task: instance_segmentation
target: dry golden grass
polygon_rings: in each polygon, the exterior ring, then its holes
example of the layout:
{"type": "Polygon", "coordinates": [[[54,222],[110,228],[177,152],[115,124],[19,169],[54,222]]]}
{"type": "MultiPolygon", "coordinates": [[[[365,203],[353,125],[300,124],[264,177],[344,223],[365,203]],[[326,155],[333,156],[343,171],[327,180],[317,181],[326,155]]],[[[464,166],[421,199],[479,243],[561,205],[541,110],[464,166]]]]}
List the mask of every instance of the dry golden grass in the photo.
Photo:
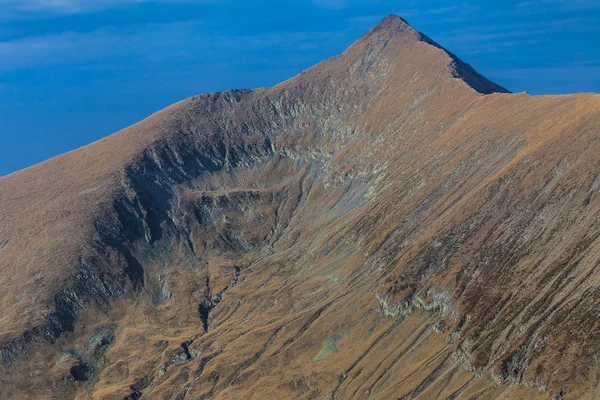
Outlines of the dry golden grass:
{"type": "Polygon", "coordinates": [[[526,94],[486,93],[503,90],[482,78],[393,15],[338,55],[273,88],[199,96],[185,100],[101,141],[0,179],[0,278],[2,315],[0,392],[4,398],[122,399],[129,395],[152,399],[398,399],[503,399],[594,398],[598,393],[600,338],[598,329],[600,204],[600,96],[593,94],[533,97],[526,94]],[[75,313],[74,327],[51,325],[52,318],[64,318],[59,305],[75,313]],[[208,321],[201,320],[200,305],[210,308],[208,321]],[[80,365],[86,368],[84,379],[75,379],[80,365]],[[78,300],[64,306],[60,296],[78,300]]]}

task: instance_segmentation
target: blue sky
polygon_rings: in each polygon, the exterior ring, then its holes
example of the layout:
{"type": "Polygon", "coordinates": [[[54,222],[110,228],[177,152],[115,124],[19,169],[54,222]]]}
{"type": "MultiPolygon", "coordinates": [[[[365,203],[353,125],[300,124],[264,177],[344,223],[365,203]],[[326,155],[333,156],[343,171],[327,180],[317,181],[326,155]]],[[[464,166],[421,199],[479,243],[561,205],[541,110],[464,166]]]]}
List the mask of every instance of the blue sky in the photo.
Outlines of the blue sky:
{"type": "Polygon", "coordinates": [[[286,1],[262,0],[0,0],[0,176],[89,143],[129,125],[174,102],[195,94],[235,88],[250,88],[273,85],[324,59],[339,53],[373,25],[392,12],[404,17],[414,26],[472,65],[482,74],[513,91],[527,91],[533,94],[588,92],[600,92],[600,0],[441,1],[327,0],[286,1]]]}

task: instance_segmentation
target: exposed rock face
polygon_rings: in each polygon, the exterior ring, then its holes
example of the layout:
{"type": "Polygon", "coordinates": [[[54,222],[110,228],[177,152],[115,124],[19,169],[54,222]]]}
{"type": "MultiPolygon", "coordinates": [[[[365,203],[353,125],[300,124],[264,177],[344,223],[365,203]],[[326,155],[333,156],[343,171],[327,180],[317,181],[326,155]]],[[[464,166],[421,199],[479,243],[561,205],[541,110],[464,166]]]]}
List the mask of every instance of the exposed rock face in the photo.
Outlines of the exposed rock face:
{"type": "Polygon", "coordinates": [[[600,276],[596,270],[600,260],[600,96],[592,94],[554,97],[507,93],[395,16],[390,16],[343,53],[274,88],[202,95],[184,101],[102,141],[0,179],[0,277],[2,316],[0,393],[3,398],[227,399],[474,398],[595,398],[600,370],[600,276]]]}

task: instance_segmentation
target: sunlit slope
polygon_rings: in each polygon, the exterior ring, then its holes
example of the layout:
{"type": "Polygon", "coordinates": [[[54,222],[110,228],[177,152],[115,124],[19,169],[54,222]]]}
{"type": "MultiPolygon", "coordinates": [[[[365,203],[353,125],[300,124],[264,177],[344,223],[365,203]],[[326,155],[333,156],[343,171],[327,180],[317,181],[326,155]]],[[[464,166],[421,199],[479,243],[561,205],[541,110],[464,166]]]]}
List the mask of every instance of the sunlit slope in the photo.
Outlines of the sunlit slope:
{"type": "Polygon", "coordinates": [[[483,398],[595,398],[600,354],[598,273],[600,222],[600,95],[534,96],[507,93],[395,16],[388,17],[339,56],[326,61],[273,88],[202,95],[185,100],[103,140],[0,179],[0,277],[2,316],[0,393],[6,398],[312,399],[483,398]]]}

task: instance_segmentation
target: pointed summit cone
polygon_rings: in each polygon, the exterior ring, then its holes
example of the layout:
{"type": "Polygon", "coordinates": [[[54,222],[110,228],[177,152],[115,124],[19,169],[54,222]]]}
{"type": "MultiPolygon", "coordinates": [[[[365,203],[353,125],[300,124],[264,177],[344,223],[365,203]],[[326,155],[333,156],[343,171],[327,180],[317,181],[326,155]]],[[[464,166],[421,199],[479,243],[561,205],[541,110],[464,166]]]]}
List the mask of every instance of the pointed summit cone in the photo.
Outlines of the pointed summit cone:
{"type": "Polygon", "coordinates": [[[468,64],[459,59],[459,58],[414,28],[405,20],[392,13],[367,33],[362,39],[369,41],[375,38],[388,40],[392,40],[399,36],[408,41],[418,41],[426,43],[439,49],[450,58],[447,68],[453,78],[461,79],[472,88],[481,94],[500,93],[509,93],[508,90],[492,82],[478,73],[468,64]]]}
{"type": "MultiPolygon", "coordinates": [[[[469,64],[465,63],[456,56],[414,28],[405,20],[399,16],[392,14],[384,19],[358,41],[370,43],[377,41],[403,41],[406,47],[407,43],[413,43],[420,42],[432,46],[440,50],[441,56],[446,57],[446,63],[445,70],[451,77],[461,79],[474,90],[482,94],[501,93],[510,93],[506,89],[490,81],[475,71],[469,64]]],[[[421,70],[425,70],[431,66],[424,60],[423,64],[418,67],[421,70]]]]}
{"type": "Polygon", "coordinates": [[[0,179],[0,399],[82,398],[355,399],[469,399],[480,395],[498,399],[560,398],[566,387],[571,398],[597,398],[600,334],[598,327],[600,236],[600,95],[538,96],[508,94],[410,26],[406,21],[392,14],[342,53],[275,87],[198,95],[173,105],[105,139],[0,179]]]}
{"type": "Polygon", "coordinates": [[[297,77],[278,86],[310,83],[314,84],[325,79],[333,79],[347,82],[352,79],[352,86],[368,85],[372,91],[377,86],[389,88],[397,93],[408,90],[415,96],[434,87],[440,88],[447,87],[453,91],[466,91],[475,94],[508,93],[506,89],[490,81],[478,73],[473,68],[415,29],[404,18],[391,14],[360,38],[339,56],[325,61],[304,72],[297,77]]]}
{"type": "Polygon", "coordinates": [[[365,34],[360,40],[371,40],[375,35],[379,38],[385,38],[389,39],[396,36],[402,36],[416,41],[421,39],[421,33],[414,28],[405,20],[399,16],[394,14],[391,14],[385,18],[378,24],[365,34]]]}

